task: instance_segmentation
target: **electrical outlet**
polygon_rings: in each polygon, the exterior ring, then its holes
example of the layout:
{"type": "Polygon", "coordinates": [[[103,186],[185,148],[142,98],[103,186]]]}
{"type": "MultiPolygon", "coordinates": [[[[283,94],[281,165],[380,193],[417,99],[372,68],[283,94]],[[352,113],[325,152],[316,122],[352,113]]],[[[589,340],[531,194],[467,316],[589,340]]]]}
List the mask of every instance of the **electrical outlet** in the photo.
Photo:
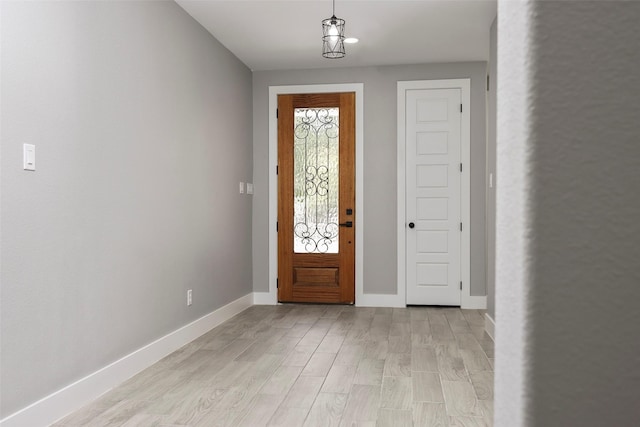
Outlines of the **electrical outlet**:
{"type": "Polygon", "coordinates": [[[187,306],[191,306],[192,304],[192,291],[190,288],[187,292],[187,306]]]}

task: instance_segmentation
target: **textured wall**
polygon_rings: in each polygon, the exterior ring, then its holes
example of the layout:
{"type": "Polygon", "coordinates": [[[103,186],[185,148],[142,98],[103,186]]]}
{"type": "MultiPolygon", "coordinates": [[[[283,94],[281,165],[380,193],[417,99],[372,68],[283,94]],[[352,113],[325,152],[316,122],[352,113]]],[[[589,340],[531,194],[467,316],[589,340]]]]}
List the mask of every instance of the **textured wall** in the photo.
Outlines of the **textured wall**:
{"type": "Polygon", "coordinates": [[[1,2],[1,30],[2,97],[1,224],[1,418],[53,392],[225,304],[251,292],[251,198],[237,195],[237,182],[250,180],[252,169],[251,112],[251,72],[173,2],[1,2]],[[36,172],[22,171],[22,143],[36,144],[36,172]],[[186,292],[190,287],[194,292],[194,305],[186,307],[186,292]]]}
{"type": "Polygon", "coordinates": [[[496,426],[640,426],[640,309],[640,263],[638,259],[640,243],[640,113],[640,31],[640,2],[521,2],[503,1],[499,3],[498,66],[498,163],[500,182],[498,189],[498,260],[497,291],[496,426]]]}
{"type": "Polygon", "coordinates": [[[396,240],[397,170],[396,166],[397,134],[397,82],[404,80],[471,78],[471,295],[486,295],[485,282],[485,192],[484,188],[486,127],[485,112],[485,84],[486,62],[433,64],[312,70],[260,71],[253,73],[254,166],[255,188],[253,226],[254,291],[268,292],[268,86],[337,83],[364,83],[364,227],[360,228],[364,233],[364,292],[375,294],[397,294],[396,240]]]}

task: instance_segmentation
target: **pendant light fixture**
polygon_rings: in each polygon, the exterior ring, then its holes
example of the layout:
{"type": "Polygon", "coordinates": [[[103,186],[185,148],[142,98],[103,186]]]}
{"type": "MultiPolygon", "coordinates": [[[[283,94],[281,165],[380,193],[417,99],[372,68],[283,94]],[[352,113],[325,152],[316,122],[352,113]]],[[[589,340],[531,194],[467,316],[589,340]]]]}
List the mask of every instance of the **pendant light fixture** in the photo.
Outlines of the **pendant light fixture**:
{"type": "Polygon", "coordinates": [[[333,59],[343,58],[345,55],[344,39],[345,21],[335,16],[335,0],[333,0],[333,13],[331,17],[322,21],[323,35],[322,39],[323,41],[323,57],[333,59]]]}

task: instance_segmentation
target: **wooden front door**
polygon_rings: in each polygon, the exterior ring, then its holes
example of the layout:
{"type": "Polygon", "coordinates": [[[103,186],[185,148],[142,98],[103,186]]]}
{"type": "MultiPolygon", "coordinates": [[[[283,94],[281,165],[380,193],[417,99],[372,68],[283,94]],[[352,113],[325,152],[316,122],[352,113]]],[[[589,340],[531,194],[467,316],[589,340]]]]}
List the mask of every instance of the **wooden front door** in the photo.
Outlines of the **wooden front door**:
{"type": "Polygon", "coordinates": [[[323,94],[278,95],[278,302],[355,303],[355,168],[355,93],[329,93],[323,94]]]}

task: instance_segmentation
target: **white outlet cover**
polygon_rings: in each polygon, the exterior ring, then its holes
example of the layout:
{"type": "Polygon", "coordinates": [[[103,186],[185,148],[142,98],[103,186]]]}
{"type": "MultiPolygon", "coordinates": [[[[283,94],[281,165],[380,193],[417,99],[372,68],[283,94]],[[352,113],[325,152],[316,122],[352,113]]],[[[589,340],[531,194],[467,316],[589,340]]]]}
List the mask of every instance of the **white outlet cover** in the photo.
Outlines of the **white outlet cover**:
{"type": "Polygon", "coordinates": [[[250,195],[253,194],[253,184],[251,183],[247,183],[246,186],[246,193],[250,195]]]}
{"type": "Polygon", "coordinates": [[[244,194],[245,189],[244,184],[244,182],[239,182],[239,192],[240,194],[244,194]]]}
{"type": "Polygon", "coordinates": [[[31,144],[23,144],[23,170],[35,171],[35,145],[31,144]]]}

